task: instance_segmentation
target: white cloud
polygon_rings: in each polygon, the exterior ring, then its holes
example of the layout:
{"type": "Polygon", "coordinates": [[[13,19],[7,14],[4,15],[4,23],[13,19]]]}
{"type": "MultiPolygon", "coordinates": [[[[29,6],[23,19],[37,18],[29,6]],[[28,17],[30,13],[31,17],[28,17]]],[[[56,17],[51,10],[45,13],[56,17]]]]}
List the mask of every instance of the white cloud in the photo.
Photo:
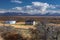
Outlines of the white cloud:
{"type": "Polygon", "coordinates": [[[24,7],[29,8],[30,8],[31,10],[32,6],[28,5],[24,7]]]}
{"type": "Polygon", "coordinates": [[[42,3],[42,2],[32,2],[32,3],[34,6],[39,8],[40,7],[40,10],[42,14],[45,14],[46,11],[47,11],[47,9],[51,8],[50,9],[53,9],[56,8],[54,5],[51,5],[47,3],[42,3]],[[39,7],[38,6],[39,6],[39,7]]]}
{"type": "Polygon", "coordinates": [[[11,2],[17,3],[21,4],[19,3],[22,3],[22,1],[16,0],[11,0],[11,2]]]}
{"type": "Polygon", "coordinates": [[[3,13],[7,12],[5,9],[0,9],[0,13],[3,13]]]}
{"type": "MultiPolygon", "coordinates": [[[[52,9],[55,9],[56,8],[56,5],[52,5],[47,3],[42,3],[42,2],[32,2],[32,5],[27,5],[23,7],[14,7],[13,9],[15,9],[15,10],[19,10],[20,12],[29,13],[29,14],[38,14],[38,13],[45,14],[49,12],[55,13],[55,10],[52,10],[52,9]],[[52,11],[51,10],[52,10],[52,11]]],[[[57,11],[56,12],[60,13],[57,11]]]]}
{"type": "Polygon", "coordinates": [[[0,11],[0,13],[5,13],[5,11],[0,11]]]}
{"type": "Polygon", "coordinates": [[[49,7],[53,9],[57,8],[56,7],[56,5],[50,5],[49,7]]]}
{"type": "Polygon", "coordinates": [[[45,6],[45,5],[49,6],[49,4],[40,2],[33,2],[31,3],[35,6],[45,6]]]}
{"type": "Polygon", "coordinates": [[[11,9],[18,10],[22,10],[22,7],[16,7],[14,8],[11,9]]]}
{"type": "MultiPolygon", "coordinates": [[[[59,7],[59,5],[54,5],[46,3],[38,2],[32,2],[32,5],[28,5],[21,7],[15,7],[10,10],[7,11],[10,12],[20,12],[32,14],[40,14],[38,13],[43,14],[45,14],[49,12],[52,13],[60,13],[60,10],[54,10],[58,8],[56,7],[59,7]],[[52,11],[52,9],[53,9],[53,10],[52,11]]],[[[3,12],[5,11],[0,11],[3,12]]]]}
{"type": "Polygon", "coordinates": [[[49,14],[56,13],[60,13],[60,10],[50,10],[46,11],[51,13],[49,14]]]}
{"type": "Polygon", "coordinates": [[[43,3],[40,2],[33,2],[31,3],[35,6],[43,6],[41,4],[43,3]]]}

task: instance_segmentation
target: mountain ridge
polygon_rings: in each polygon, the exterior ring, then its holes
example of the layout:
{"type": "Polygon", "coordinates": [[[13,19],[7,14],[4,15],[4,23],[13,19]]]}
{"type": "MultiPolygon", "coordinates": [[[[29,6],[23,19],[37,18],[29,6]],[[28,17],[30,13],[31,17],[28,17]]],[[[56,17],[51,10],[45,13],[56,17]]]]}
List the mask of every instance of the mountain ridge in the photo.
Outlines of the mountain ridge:
{"type": "Polygon", "coordinates": [[[60,16],[60,13],[52,13],[40,14],[42,13],[35,14],[23,13],[19,12],[21,13],[13,12],[7,12],[5,13],[0,13],[0,16],[60,16]]]}

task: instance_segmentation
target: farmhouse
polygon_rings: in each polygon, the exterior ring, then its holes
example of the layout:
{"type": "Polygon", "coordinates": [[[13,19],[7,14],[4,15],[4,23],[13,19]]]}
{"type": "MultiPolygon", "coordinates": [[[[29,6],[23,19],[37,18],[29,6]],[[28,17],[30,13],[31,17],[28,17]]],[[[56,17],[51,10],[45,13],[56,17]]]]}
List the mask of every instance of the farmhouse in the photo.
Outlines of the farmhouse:
{"type": "Polygon", "coordinates": [[[58,16],[53,17],[55,16],[48,16],[50,17],[46,16],[0,16],[0,23],[11,24],[23,24],[30,25],[34,25],[38,23],[36,22],[43,22],[41,21],[46,22],[50,22],[57,23],[55,22],[59,23],[60,21],[60,17],[58,16]]]}
{"type": "Polygon", "coordinates": [[[32,18],[28,16],[0,16],[0,23],[9,24],[20,24],[31,25],[35,25],[36,24],[35,19],[32,18]]]}

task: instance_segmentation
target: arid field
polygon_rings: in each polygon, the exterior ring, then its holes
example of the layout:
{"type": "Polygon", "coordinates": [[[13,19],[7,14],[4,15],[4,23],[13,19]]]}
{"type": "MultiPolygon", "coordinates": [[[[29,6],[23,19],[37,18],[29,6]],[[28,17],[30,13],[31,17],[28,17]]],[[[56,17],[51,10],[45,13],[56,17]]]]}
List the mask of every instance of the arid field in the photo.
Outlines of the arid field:
{"type": "MultiPolygon", "coordinates": [[[[53,18],[51,17],[50,19],[48,16],[47,18],[43,17],[43,18],[38,18],[37,16],[35,21],[38,23],[36,25],[27,25],[25,24],[25,20],[24,19],[26,19],[26,17],[25,18],[23,17],[22,19],[24,20],[22,21],[19,19],[16,23],[16,24],[5,24],[4,21],[7,20],[5,19],[5,20],[2,20],[0,21],[0,40],[60,40],[60,18],[54,17],[53,18]],[[3,23],[2,23],[3,22],[3,23]]],[[[35,19],[34,17],[29,17],[32,18],[30,19],[31,20],[31,19],[35,19]]],[[[27,18],[29,18],[27,17],[27,18]]],[[[17,19],[15,18],[15,19],[17,19]]]]}

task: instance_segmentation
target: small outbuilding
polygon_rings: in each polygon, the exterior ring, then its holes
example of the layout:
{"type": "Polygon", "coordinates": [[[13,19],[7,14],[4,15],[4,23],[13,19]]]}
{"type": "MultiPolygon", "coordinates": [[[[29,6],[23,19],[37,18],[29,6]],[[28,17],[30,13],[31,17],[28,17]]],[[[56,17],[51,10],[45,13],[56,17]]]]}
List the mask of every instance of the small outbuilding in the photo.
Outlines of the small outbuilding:
{"type": "Polygon", "coordinates": [[[5,21],[5,24],[16,24],[16,21],[12,21],[8,20],[9,21],[5,21]]]}
{"type": "Polygon", "coordinates": [[[25,23],[27,25],[35,25],[37,23],[33,20],[26,20],[25,23]]]}

